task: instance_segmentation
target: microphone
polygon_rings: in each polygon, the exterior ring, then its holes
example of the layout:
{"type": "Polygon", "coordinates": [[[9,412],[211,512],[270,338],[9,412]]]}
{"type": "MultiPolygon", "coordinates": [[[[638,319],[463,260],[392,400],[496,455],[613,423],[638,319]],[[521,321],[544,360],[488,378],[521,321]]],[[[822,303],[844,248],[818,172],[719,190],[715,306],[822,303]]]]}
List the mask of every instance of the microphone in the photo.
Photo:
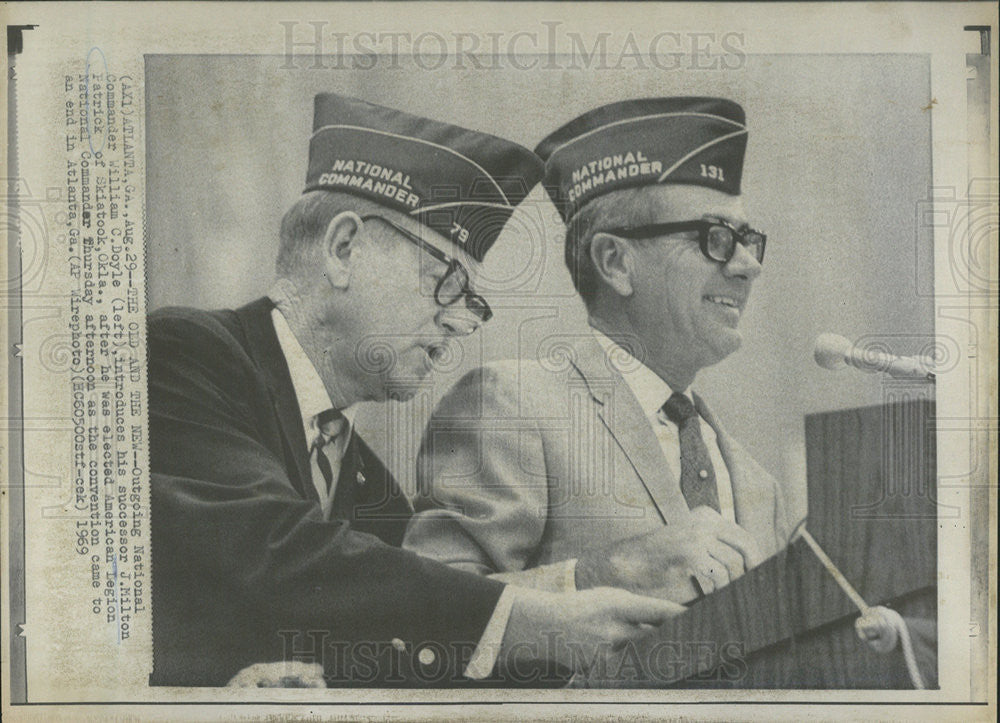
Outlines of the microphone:
{"type": "Polygon", "coordinates": [[[897,379],[917,379],[927,381],[934,381],[933,362],[925,357],[901,357],[871,349],[867,350],[861,349],[842,336],[825,332],[817,337],[814,348],[814,359],[819,366],[829,370],[833,370],[846,365],[868,372],[884,372],[897,379]]]}

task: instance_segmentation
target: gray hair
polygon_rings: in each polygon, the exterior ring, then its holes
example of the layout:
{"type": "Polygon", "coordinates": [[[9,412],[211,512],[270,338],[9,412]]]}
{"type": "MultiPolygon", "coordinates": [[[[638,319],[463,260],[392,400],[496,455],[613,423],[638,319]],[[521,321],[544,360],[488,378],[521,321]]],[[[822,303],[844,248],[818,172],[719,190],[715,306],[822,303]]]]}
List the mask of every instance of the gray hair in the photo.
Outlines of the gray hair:
{"type": "Polygon", "coordinates": [[[598,197],[584,205],[569,222],[566,232],[564,248],[564,258],[575,288],[588,310],[595,299],[600,283],[590,252],[593,237],[598,233],[616,228],[642,225],[654,222],[654,203],[649,197],[659,186],[644,186],[613,191],[598,197]]]}
{"type": "Polygon", "coordinates": [[[371,201],[353,194],[320,190],[315,190],[305,194],[287,211],[282,220],[280,230],[280,243],[276,264],[276,273],[279,278],[287,278],[311,266],[314,260],[313,255],[331,220],[340,213],[352,211],[360,215],[384,213],[386,209],[371,201]]]}

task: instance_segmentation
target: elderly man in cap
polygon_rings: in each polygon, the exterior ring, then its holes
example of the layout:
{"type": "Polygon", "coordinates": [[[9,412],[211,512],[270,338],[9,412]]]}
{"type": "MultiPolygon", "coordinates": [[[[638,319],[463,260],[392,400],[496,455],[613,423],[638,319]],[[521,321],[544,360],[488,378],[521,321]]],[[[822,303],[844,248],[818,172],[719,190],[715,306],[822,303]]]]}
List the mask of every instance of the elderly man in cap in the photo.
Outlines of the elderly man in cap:
{"type": "Polygon", "coordinates": [[[354,403],[407,398],[455,336],[470,333],[491,316],[489,306],[472,290],[470,274],[495,240],[504,221],[540,177],[542,164],[530,151],[501,139],[337,95],[317,95],[305,193],[282,220],[276,282],[266,296],[234,311],[158,310],[149,319],[153,577],[153,685],[269,685],[455,685],[468,680],[509,672],[527,660],[559,664],[573,662],[566,645],[539,646],[544,632],[556,631],[577,644],[623,643],[677,610],[668,603],[615,590],[560,595],[514,588],[425,559],[399,547],[411,508],[393,477],[352,429],[354,403]]]}
{"type": "Polygon", "coordinates": [[[546,186],[567,225],[564,256],[592,327],[567,353],[541,354],[539,359],[498,362],[467,374],[445,397],[432,417],[422,445],[415,515],[403,546],[462,569],[555,591],[612,584],[686,603],[727,584],[786,544],[790,531],[781,487],[729,436],[704,401],[690,390],[699,370],[723,360],[741,345],[739,323],[764,257],[765,235],[750,227],[741,202],[740,185],[747,131],[742,107],[730,101],[710,98],[665,98],[626,101],[600,107],[573,120],[543,140],[535,151],[546,161],[546,186]]]}

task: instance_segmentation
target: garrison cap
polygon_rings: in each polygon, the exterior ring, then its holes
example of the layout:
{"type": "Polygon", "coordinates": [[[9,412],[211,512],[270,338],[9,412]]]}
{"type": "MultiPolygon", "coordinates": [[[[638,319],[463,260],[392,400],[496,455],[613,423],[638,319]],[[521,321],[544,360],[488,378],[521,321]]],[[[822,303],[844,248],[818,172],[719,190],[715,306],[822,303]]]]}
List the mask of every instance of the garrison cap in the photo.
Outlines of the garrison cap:
{"type": "Polygon", "coordinates": [[[653,184],[694,184],[716,189],[732,195],[739,195],[747,133],[744,110],[737,103],[725,99],[702,97],[673,97],[628,100],[599,107],[574,119],[545,138],[534,151],[546,162],[545,186],[562,217],[567,222],[583,205],[599,196],[616,190],[653,184]]]}
{"type": "Polygon", "coordinates": [[[306,192],[320,189],[355,194],[409,215],[444,236],[481,262],[515,208],[541,178],[544,164],[528,149],[501,138],[332,93],[325,93],[315,96],[314,128],[310,143],[306,192]]]}

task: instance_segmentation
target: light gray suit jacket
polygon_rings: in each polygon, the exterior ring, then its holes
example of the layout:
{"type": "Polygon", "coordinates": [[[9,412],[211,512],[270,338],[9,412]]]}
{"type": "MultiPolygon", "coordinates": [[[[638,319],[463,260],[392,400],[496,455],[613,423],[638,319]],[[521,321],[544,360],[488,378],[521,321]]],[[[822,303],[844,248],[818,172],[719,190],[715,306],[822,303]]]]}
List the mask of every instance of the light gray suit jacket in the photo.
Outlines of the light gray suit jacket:
{"type": "MultiPolygon", "coordinates": [[[[506,573],[509,581],[540,588],[561,589],[566,567],[550,564],[578,557],[587,547],[602,546],[685,520],[690,512],[638,400],[595,340],[589,336],[545,359],[499,361],[468,373],[442,400],[427,427],[418,459],[416,509],[404,539],[404,547],[462,569],[483,574],[506,573]]],[[[784,547],[791,532],[782,488],[725,432],[697,394],[694,400],[703,418],[713,427],[731,478],[737,522],[753,536],[767,557],[784,547]]]]}

